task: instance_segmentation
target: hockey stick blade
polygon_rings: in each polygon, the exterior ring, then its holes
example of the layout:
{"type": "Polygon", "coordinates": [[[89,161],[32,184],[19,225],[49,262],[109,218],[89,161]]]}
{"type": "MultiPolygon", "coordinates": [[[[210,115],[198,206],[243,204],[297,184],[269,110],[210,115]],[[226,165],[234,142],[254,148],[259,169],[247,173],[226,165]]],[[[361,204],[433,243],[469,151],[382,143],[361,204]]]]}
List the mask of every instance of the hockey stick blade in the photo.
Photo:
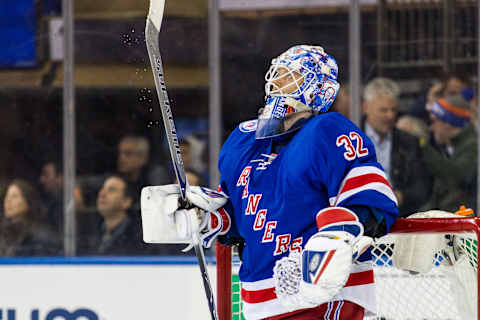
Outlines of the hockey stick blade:
{"type": "MultiPolygon", "coordinates": [[[[179,186],[182,200],[186,203],[186,192],[188,185],[179,145],[175,126],[169,100],[164,78],[163,66],[159,48],[159,34],[164,12],[165,0],[150,0],[150,6],[146,24],[145,33],[147,49],[154,78],[155,85],[168,142],[170,152],[175,173],[179,186]]],[[[198,238],[198,234],[193,236],[192,240],[199,265],[210,312],[211,320],[217,320],[218,316],[216,310],[214,297],[206,267],[206,263],[203,248],[198,238]]]]}
{"type": "Polygon", "coordinates": [[[159,48],[159,34],[164,10],[165,0],[151,0],[149,12],[147,17],[145,33],[147,49],[154,77],[154,80],[165,129],[173,166],[179,185],[182,198],[185,202],[186,196],[187,181],[176,130],[174,122],[164,78],[163,66],[159,48]]]}

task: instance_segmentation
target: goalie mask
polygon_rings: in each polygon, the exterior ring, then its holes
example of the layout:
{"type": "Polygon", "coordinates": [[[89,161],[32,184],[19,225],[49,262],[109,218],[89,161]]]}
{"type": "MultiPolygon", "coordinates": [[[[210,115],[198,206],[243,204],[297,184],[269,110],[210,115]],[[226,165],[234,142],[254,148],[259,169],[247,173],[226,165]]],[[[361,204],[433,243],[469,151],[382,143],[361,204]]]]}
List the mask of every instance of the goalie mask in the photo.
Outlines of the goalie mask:
{"type": "Polygon", "coordinates": [[[266,103],[259,116],[256,135],[257,139],[279,136],[297,129],[315,112],[326,112],[332,104],[338,92],[340,86],[337,81],[338,67],[334,58],[324,52],[323,47],[315,46],[299,45],[291,48],[272,60],[271,65],[265,77],[266,83],[265,87],[266,103]]]}

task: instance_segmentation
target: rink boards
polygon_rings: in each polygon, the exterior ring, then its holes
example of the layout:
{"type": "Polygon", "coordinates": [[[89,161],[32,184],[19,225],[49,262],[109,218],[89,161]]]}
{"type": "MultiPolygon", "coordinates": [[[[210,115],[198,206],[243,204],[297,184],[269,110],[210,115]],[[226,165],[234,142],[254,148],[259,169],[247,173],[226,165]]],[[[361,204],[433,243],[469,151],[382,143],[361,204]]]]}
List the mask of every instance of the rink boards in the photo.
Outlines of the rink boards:
{"type": "MultiPolygon", "coordinates": [[[[155,258],[149,257],[97,258],[24,258],[0,259],[0,320],[45,320],[49,319],[84,320],[112,320],[135,319],[149,320],[168,319],[209,319],[209,313],[198,265],[195,257],[169,257],[155,258]]],[[[208,258],[209,262],[208,268],[212,286],[215,291],[215,265],[208,258]]]]}

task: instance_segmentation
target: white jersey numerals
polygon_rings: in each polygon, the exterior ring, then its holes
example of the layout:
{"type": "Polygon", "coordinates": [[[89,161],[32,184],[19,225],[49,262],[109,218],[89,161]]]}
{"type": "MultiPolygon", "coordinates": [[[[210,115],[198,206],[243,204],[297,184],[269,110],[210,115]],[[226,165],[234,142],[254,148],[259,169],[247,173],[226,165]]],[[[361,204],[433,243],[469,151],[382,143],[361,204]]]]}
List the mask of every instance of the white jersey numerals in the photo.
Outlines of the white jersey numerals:
{"type": "Polygon", "coordinates": [[[336,141],[336,145],[339,147],[343,146],[346,150],[343,155],[345,159],[349,161],[362,157],[367,156],[369,153],[368,149],[364,148],[363,144],[363,140],[361,136],[357,132],[351,131],[348,136],[344,134],[337,137],[336,141]]]}

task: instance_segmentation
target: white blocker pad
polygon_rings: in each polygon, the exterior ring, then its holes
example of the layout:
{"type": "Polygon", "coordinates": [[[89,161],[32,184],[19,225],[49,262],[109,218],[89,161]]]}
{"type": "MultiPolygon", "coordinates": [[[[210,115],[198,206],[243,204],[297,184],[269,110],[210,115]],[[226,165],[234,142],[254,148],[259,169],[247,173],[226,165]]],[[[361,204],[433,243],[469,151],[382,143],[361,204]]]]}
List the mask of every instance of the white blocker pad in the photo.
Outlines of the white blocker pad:
{"type": "Polygon", "coordinates": [[[150,186],[142,188],[140,201],[143,233],[143,240],[147,243],[184,243],[186,244],[192,242],[192,235],[196,232],[198,232],[199,222],[195,209],[186,210],[184,209],[178,209],[178,202],[179,196],[178,185],[168,185],[166,186],[150,186]]]}

